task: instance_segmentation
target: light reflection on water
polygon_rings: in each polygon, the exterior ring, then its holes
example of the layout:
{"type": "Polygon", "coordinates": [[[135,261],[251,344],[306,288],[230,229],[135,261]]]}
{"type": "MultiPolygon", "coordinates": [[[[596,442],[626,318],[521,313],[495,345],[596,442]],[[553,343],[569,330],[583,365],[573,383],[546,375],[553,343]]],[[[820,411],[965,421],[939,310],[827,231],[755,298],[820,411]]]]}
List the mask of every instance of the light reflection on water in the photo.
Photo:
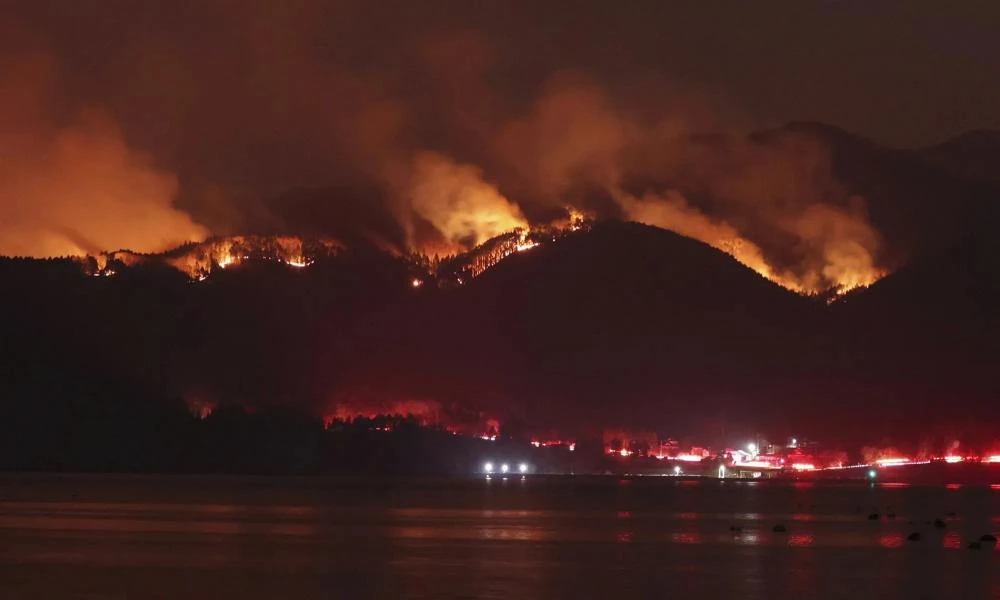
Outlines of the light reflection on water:
{"type": "Polygon", "coordinates": [[[221,482],[187,488],[172,481],[170,503],[139,484],[131,488],[97,479],[74,483],[81,500],[67,501],[63,483],[31,488],[0,499],[0,598],[39,597],[245,598],[329,597],[333,585],[342,597],[425,597],[520,598],[650,596],[672,593],[706,597],[849,597],[853,598],[984,597],[1000,594],[1000,553],[989,543],[977,552],[965,547],[999,525],[1000,496],[988,488],[792,485],[690,485],[611,479],[579,483],[528,478],[524,485],[501,488],[481,480],[438,485],[412,484],[305,487],[221,482]],[[891,506],[898,519],[867,520],[869,512],[888,512],[891,506]],[[921,542],[906,541],[911,531],[921,531],[921,542]],[[945,517],[944,530],[926,523],[945,517]],[[772,530],[775,524],[786,525],[786,533],[772,530]]]}

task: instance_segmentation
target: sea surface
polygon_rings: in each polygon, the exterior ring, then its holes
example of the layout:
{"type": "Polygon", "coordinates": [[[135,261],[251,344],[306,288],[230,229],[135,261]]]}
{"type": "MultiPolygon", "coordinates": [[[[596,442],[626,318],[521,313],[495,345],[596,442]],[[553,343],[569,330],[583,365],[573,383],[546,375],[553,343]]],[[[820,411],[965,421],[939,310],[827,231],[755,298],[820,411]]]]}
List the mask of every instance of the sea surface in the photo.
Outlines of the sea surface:
{"type": "Polygon", "coordinates": [[[975,551],[966,547],[985,533],[1000,534],[1000,486],[909,486],[902,484],[719,481],[714,479],[501,477],[458,480],[376,480],[138,476],[69,476],[0,474],[0,599],[105,599],[485,598],[508,599],[549,598],[842,598],[847,599],[1000,598],[1000,552],[990,543],[975,551]],[[920,542],[906,540],[913,531],[921,534],[920,542]]]}

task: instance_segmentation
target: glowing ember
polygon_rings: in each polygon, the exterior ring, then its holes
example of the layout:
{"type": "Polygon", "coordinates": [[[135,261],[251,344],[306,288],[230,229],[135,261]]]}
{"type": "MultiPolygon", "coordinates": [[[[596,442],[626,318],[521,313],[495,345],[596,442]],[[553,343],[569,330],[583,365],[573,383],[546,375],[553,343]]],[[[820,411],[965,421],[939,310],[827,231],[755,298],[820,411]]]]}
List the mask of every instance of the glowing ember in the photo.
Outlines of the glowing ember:
{"type": "Polygon", "coordinates": [[[193,416],[201,420],[204,420],[210,416],[214,411],[217,405],[214,401],[209,400],[199,397],[192,397],[187,400],[187,403],[189,411],[193,416]]]}
{"type": "MultiPolygon", "coordinates": [[[[548,224],[535,227],[521,227],[504,232],[489,239],[466,252],[461,253],[434,266],[433,271],[444,280],[462,285],[467,279],[477,277],[514,254],[527,251],[547,243],[555,241],[568,234],[588,227],[589,221],[578,211],[567,209],[568,217],[555,220],[548,224]]],[[[428,257],[434,253],[432,248],[426,248],[420,251],[428,257]]]]}
{"type": "Polygon", "coordinates": [[[792,469],[798,471],[811,471],[816,470],[815,464],[809,463],[793,463],[791,466],[792,469]]]}
{"type": "Polygon", "coordinates": [[[423,281],[419,279],[415,278],[411,281],[411,286],[414,288],[418,288],[423,285],[423,281]]]}
{"type": "Polygon", "coordinates": [[[215,266],[224,269],[249,261],[278,262],[294,268],[304,268],[310,266],[316,258],[334,255],[343,248],[338,242],[327,239],[319,239],[308,241],[292,236],[232,236],[234,237],[212,239],[179,252],[175,252],[165,260],[170,265],[186,273],[193,279],[210,274],[215,266]]]}
{"type": "Polygon", "coordinates": [[[948,455],[942,459],[947,463],[952,464],[964,461],[964,457],[960,456],[952,455],[948,455]]]}
{"type": "Polygon", "coordinates": [[[86,272],[95,276],[112,276],[117,272],[113,265],[135,266],[142,263],[160,263],[168,265],[184,273],[194,281],[204,281],[215,268],[228,269],[249,261],[277,262],[299,270],[313,264],[316,258],[333,256],[343,248],[338,242],[327,239],[304,240],[294,236],[233,236],[224,238],[216,238],[200,243],[187,245],[162,255],[142,255],[122,250],[78,259],[86,272]]]}
{"type": "Polygon", "coordinates": [[[489,244],[484,244],[478,252],[474,251],[474,258],[468,268],[472,277],[476,277],[516,252],[532,248],[538,244],[528,239],[528,231],[524,229],[519,229],[490,240],[489,244]]]}

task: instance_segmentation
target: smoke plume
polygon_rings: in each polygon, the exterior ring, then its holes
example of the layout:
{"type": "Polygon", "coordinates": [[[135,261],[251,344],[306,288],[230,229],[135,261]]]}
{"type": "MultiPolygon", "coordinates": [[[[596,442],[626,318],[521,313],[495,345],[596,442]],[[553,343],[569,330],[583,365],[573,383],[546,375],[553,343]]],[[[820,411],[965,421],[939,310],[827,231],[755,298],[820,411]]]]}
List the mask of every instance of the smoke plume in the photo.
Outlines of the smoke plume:
{"type": "Polygon", "coordinates": [[[519,208],[501,195],[495,186],[483,181],[481,170],[474,166],[456,164],[445,156],[430,152],[423,152],[415,156],[412,185],[410,191],[413,211],[431,223],[449,243],[459,247],[468,247],[478,245],[493,237],[528,225],[519,208]]]}
{"type": "Polygon", "coordinates": [[[499,156],[516,178],[515,186],[559,204],[573,203],[574,189],[596,189],[612,199],[626,218],[669,229],[724,251],[762,275],[798,292],[815,293],[830,289],[845,290],[871,283],[881,275],[876,265],[881,238],[868,221],[863,199],[850,196],[833,175],[828,150],[814,139],[798,134],[753,137],[738,133],[706,135],[696,133],[705,122],[704,113],[684,114],[685,102],[664,99],[663,105],[682,112],[644,112],[633,98],[616,99],[599,85],[588,80],[556,78],[527,115],[511,121],[499,139],[499,156]]]}
{"type": "Polygon", "coordinates": [[[166,1],[109,11],[96,2],[69,16],[23,4],[18,31],[49,32],[49,39],[5,35],[10,57],[0,72],[0,154],[1,252],[41,256],[129,247],[147,252],[211,234],[304,233],[376,240],[422,252],[467,248],[513,228],[547,223],[570,207],[598,216],[621,216],[668,228],[710,244],[784,286],[806,293],[864,285],[879,277],[881,237],[868,221],[863,199],[855,198],[833,175],[828,148],[805,132],[749,136],[737,112],[699,90],[635,73],[629,79],[589,74],[560,55],[540,56],[532,69],[515,68],[517,53],[482,20],[451,21],[423,13],[399,22],[362,3],[295,0],[276,7],[210,0],[194,13],[166,1]],[[386,214],[396,218],[395,227],[385,227],[386,214]],[[99,44],[88,31],[104,31],[99,44]]]}
{"type": "Polygon", "coordinates": [[[157,168],[149,157],[128,147],[115,121],[100,109],[78,112],[66,123],[59,123],[48,111],[55,85],[52,79],[53,66],[43,54],[0,62],[0,241],[0,255],[60,256],[93,253],[107,249],[128,248],[138,251],[160,251],[187,241],[203,239],[209,232],[171,204],[179,189],[176,177],[157,168]]]}

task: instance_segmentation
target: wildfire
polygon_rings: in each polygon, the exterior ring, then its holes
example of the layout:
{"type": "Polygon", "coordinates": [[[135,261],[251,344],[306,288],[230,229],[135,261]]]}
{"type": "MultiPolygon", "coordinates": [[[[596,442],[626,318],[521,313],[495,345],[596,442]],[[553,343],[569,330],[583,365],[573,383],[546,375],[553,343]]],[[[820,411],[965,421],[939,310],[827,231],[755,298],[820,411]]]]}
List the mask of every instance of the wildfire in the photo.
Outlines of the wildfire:
{"type": "Polygon", "coordinates": [[[712,218],[688,203],[684,197],[674,191],[662,196],[651,194],[638,198],[619,191],[616,199],[632,220],[663,228],[700,241],[728,254],[763,277],[794,292],[805,295],[825,295],[831,293],[836,297],[860,287],[867,287],[884,276],[885,272],[875,267],[873,253],[878,244],[878,236],[864,221],[830,207],[813,206],[794,218],[784,219],[777,225],[791,236],[799,238],[810,259],[794,270],[779,270],[768,262],[761,247],[743,236],[735,227],[724,221],[712,218]]]}
{"type": "Polygon", "coordinates": [[[223,269],[238,265],[250,260],[271,261],[279,262],[294,268],[304,268],[311,265],[316,257],[334,255],[344,247],[338,242],[328,239],[322,239],[306,242],[301,238],[292,236],[234,236],[223,238],[218,238],[194,245],[174,256],[167,258],[166,262],[194,279],[209,275],[216,266],[223,269]]]}
{"type": "Polygon", "coordinates": [[[537,242],[529,241],[527,229],[518,229],[511,232],[495,238],[488,243],[479,247],[486,251],[479,252],[469,266],[470,276],[476,277],[516,252],[526,250],[537,246],[537,242]]]}
{"type": "Polygon", "coordinates": [[[79,258],[78,260],[89,275],[109,277],[117,274],[116,265],[131,267],[146,263],[162,263],[181,271],[194,281],[205,281],[215,269],[227,269],[251,261],[278,262],[293,268],[301,269],[311,266],[317,258],[335,255],[344,248],[338,241],[323,238],[308,240],[292,236],[232,236],[212,239],[201,243],[189,244],[162,255],[145,255],[123,250],[79,258]]]}
{"type": "MultiPolygon", "coordinates": [[[[669,229],[686,236],[698,239],[724,252],[762,276],[794,292],[805,295],[830,294],[831,301],[856,288],[868,286],[884,275],[883,271],[873,268],[862,252],[825,268],[825,277],[813,274],[797,275],[776,270],[766,261],[760,248],[725,223],[713,222],[676,198],[670,202],[641,201],[625,198],[622,202],[631,217],[641,222],[669,229]]],[[[122,250],[78,258],[85,272],[94,276],[110,277],[122,271],[120,267],[132,267],[146,263],[166,264],[184,273],[193,281],[204,281],[217,269],[226,270],[252,261],[277,262],[298,270],[312,266],[318,258],[334,256],[344,249],[336,240],[323,238],[307,240],[293,236],[268,236],[246,235],[213,238],[201,243],[191,243],[161,255],[148,255],[122,250]]],[[[439,262],[417,257],[422,269],[439,280],[461,284],[480,275],[514,254],[528,251],[572,233],[589,228],[591,219],[574,207],[567,207],[565,217],[541,226],[520,226],[494,236],[468,251],[439,262]]],[[[414,289],[424,285],[424,278],[414,277],[409,282],[414,289]]],[[[852,256],[850,252],[830,252],[836,256],[852,256]]]]}
{"type": "Polygon", "coordinates": [[[538,246],[538,242],[528,241],[520,243],[515,247],[515,251],[520,252],[526,251],[538,246]]]}
{"type": "Polygon", "coordinates": [[[432,152],[422,152],[414,158],[410,195],[414,211],[434,226],[448,243],[461,247],[468,243],[479,245],[505,232],[528,227],[528,223],[518,206],[502,195],[495,185],[485,180],[482,171],[473,165],[457,163],[447,156],[432,152]]]}
{"type": "Polygon", "coordinates": [[[589,228],[591,222],[582,212],[567,207],[567,217],[542,226],[518,228],[496,236],[470,250],[439,266],[437,274],[450,275],[459,284],[470,278],[475,278],[514,254],[531,250],[546,243],[553,242],[569,234],[589,228]]]}

